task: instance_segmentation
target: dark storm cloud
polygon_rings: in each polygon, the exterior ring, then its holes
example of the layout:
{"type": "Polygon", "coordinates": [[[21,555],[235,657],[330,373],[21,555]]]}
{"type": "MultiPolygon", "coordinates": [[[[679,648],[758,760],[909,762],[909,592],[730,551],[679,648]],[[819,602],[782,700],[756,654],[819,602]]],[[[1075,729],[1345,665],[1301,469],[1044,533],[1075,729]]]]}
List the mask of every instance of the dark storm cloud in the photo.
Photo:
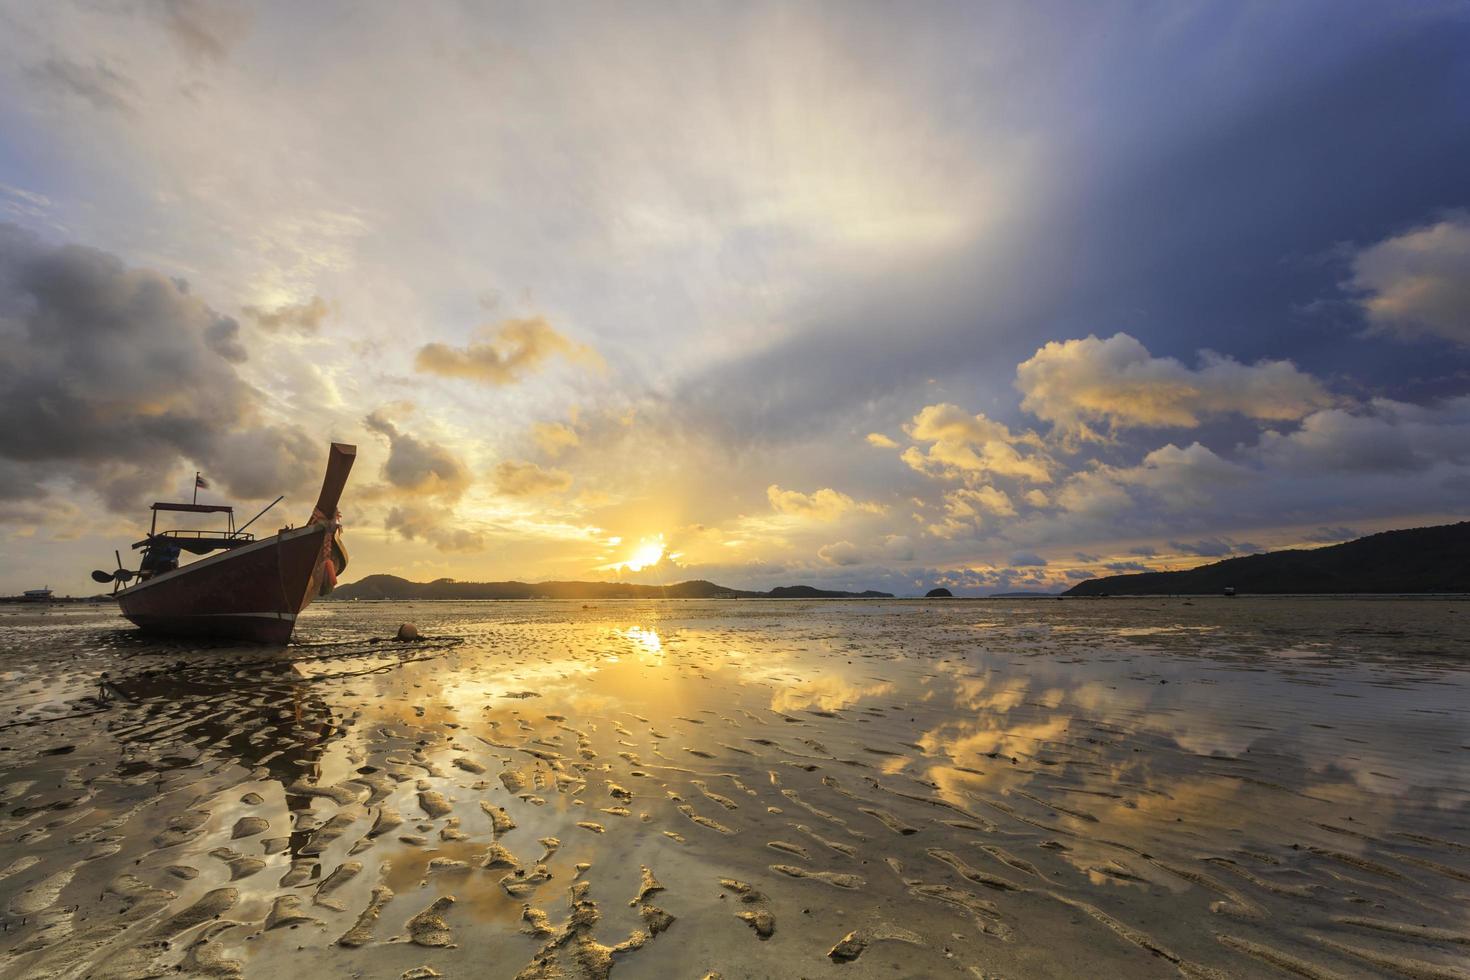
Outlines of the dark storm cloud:
{"type": "Polygon", "coordinates": [[[136,86],[129,78],[99,61],[87,65],[59,56],[53,56],[30,68],[28,74],[41,87],[61,95],[84,100],[98,110],[117,112],[130,115],[135,113],[133,102],[137,94],[136,86]]]}
{"type": "Polygon", "coordinates": [[[414,494],[439,497],[457,501],[471,482],[470,474],[457,457],[444,446],[423,440],[400,430],[380,409],[366,417],[363,423],[370,429],[386,438],[390,445],[389,455],[383,466],[382,475],[394,488],[414,494]]]}
{"type": "Polygon", "coordinates": [[[1362,532],[1350,527],[1341,526],[1339,527],[1321,527],[1314,532],[1305,536],[1305,540],[1314,543],[1333,544],[1355,539],[1362,536],[1362,532]]]}
{"type": "Polygon", "coordinates": [[[1221,557],[1232,554],[1238,550],[1237,546],[1228,541],[1218,538],[1211,538],[1191,542],[1183,541],[1169,541],[1169,547],[1181,553],[1203,557],[1221,557]]]}
{"type": "Polygon", "coordinates": [[[74,245],[55,247],[12,225],[0,225],[0,408],[7,424],[0,428],[0,455],[7,485],[25,487],[59,479],[93,489],[113,508],[131,508],[145,495],[166,487],[185,458],[220,479],[223,490],[253,498],[294,488],[301,483],[303,458],[315,465],[312,443],[299,429],[261,424],[256,417],[259,392],[237,375],[233,362],[243,359],[234,324],[187,291],[187,286],[153,271],[129,267],[110,253],[74,245]]]}
{"type": "Polygon", "coordinates": [[[0,459],[0,500],[22,500],[34,497],[42,493],[39,484],[29,467],[8,460],[0,459]]]}
{"type": "Polygon", "coordinates": [[[206,345],[226,359],[234,363],[241,363],[248,359],[248,353],[239,339],[239,324],[231,317],[220,316],[204,330],[206,345]]]}
{"type": "MultiPolygon", "coordinates": [[[[1104,567],[1111,572],[1118,573],[1147,572],[1152,570],[1146,565],[1140,562],[1134,561],[1120,561],[1114,562],[1106,563],[1104,567]]],[[[1090,577],[1091,573],[1084,572],[1080,574],[1084,577],[1090,577]]],[[[1070,578],[1072,573],[1068,573],[1070,578]]]]}
{"type": "Polygon", "coordinates": [[[263,498],[297,487],[311,487],[319,477],[327,457],[326,439],[312,436],[299,427],[266,426],[222,434],[216,441],[209,472],[233,493],[246,498],[263,498]]]}

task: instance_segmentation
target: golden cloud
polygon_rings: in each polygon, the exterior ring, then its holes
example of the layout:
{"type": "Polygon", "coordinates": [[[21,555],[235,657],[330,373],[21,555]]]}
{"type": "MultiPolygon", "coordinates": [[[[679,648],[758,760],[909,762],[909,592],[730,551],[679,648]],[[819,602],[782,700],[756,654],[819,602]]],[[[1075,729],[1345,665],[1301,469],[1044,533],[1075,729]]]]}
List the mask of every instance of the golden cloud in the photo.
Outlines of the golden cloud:
{"type": "Polygon", "coordinates": [[[1015,516],[1017,512],[1010,498],[1005,492],[984,484],[976,489],[961,488],[950,492],[945,497],[947,513],[955,517],[973,517],[986,513],[1002,516],[1015,516]]]}
{"type": "Polygon", "coordinates": [[[478,331],[479,340],[459,349],[442,343],[430,343],[420,348],[415,359],[415,366],[418,371],[446,377],[467,379],[490,385],[510,384],[536,369],[544,362],[557,355],[603,367],[602,359],[594,350],[569,339],[552,328],[545,318],[539,317],[508,319],[496,325],[486,325],[478,331]]]}
{"type": "Polygon", "coordinates": [[[540,448],[549,456],[556,457],[567,449],[575,447],[580,443],[579,435],[574,429],[564,423],[554,422],[539,422],[532,427],[532,437],[540,448]]]}
{"type": "Polygon", "coordinates": [[[885,507],[874,502],[859,502],[845,494],[830,488],[824,488],[808,494],[793,490],[784,490],[774,483],[767,488],[767,496],[772,508],[782,514],[825,521],[832,521],[852,511],[880,514],[885,512],[885,507]]]}
{"type": "Polygon", "coordinates": [[[1043,483],[1052,481],[1052,464],[1039,450],[1040,438],[1034,433],[1013,434],[1008,427],[981,414],[971,415],[953,404],[941,403],[924,407],[905,429],[915,441],[932,443],[926,451],[911,445],[900,457],[917,472],[952,478],[963,475],[991,474],[1043,483]],[[1018,445],[1033,448],[1025,454],[1017,449],[1018,445]]]}
{"type": "Polygon", "coordinates": [[[1196,427],[1204,416],[1234,413],[1258,420],[1296,420],[1335,401],[1314,377],[1300,371],[1288,360],[1265,360],[1249,365],[1210,351],[1200,352],[1201,367],[1193,370],[1174,358],[1153,357],[1143,344],[1128,334],[1120,333],[1104,340],[1096,337],[1048,343],[1018,366],[1015,383],[1023,396],[1021,407],[1070,437],[1106,440],[1093,426],[1101,423],[1114,429],[1130,427],[1196,427]]]}
{"type": "Polygon", "coordinates": [[[1462,344],[1470,344],[1470,213],[1459,211],[1432,225],[1420,227],[1361,250],[1353,260],[1353,278],[1347,285],[1361,293],[1360,303],[1372,324],[1406,333],[1432,333],[1462,344]]]}
{"type": "Polygon", "coordinates": [[[535,496],[568,490],[572,483],[572,477],[564,471],[555,469],[546,469],[533,462],[512,460],[506,460],[497,465],[495,472],[495,484],[498,492],[507,496],[535,496]]]}

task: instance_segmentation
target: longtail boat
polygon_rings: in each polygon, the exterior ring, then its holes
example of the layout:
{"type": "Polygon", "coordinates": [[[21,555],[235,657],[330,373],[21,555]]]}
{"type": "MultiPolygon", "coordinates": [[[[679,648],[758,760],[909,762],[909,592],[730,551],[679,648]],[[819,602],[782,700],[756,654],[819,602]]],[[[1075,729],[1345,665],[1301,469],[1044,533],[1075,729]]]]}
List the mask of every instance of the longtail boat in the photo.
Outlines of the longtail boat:
{"type": "Polygon", "coordinates": [[[119,556],[117,572],[94,571],[93,579],[123,584],[138,578],[137,582],[114,593],[124,616],[146,632],[174,635],[207,636],[277,644],[289,642],[299,613],[317,597],[330,592],[347,563],[338,504],[356,455],[356,446],[332,443],[320,495],[307,523],[260,539],[245,530],[256,518],[236,529],[232,506],[193,503],[155,502],[152,523],[147,537],[131,546],[143,553],[138,571],[125,570],[119,556]],[[220,514],[227,516],[227,528],[218,531],[158,529],[159,513],[220,514]],[[183,552],[205,556],[182,566],[178,564],[183,552]]]}

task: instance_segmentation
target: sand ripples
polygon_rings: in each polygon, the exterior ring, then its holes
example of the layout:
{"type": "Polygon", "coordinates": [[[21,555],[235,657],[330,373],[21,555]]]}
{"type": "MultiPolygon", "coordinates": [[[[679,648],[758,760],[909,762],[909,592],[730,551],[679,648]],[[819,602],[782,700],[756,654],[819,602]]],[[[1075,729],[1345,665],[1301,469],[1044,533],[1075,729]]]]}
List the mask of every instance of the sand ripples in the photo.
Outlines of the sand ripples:
{"type": "Polygon", "coordinates": [[[1469,849],[1464,608],[1444,603],[1232,602],[857,604],[748,603],[423,605],[327,604],[285,654],[144,644],[103,622],[4,627],[33,704],[12,694],[0,796],[0,903],[7,932],[0,975],[22,977],[146,976],[178,968],[191,975],[488,975],[520,978],[812,974],[835,963],[900,975],[1467,976],[1469,849]],[[429,640],[412,645],[372,643],[409,614],[429,640]],[[116,694],[108,705],[86,701],[104,669],[116,694]]]}

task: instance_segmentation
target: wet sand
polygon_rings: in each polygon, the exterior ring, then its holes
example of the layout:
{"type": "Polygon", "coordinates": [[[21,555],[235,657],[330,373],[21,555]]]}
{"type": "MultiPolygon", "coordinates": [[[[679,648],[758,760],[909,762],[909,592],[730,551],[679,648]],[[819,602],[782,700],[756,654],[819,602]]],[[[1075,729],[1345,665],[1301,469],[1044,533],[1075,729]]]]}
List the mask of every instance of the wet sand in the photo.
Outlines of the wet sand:
{"type": "Polygon", "coordinates": [[[675,977],[1470,976],[1470,604],[1463,601],[1247,599],[965,602],[320,603],[310,610],[287,651],[144,641],[104,609],[0,607],[0,977],[675,977]],[[378,642],[406,619],[419,624],[421,643],[378,642]],[[106,671],[112,700],[93,700],[106,671]]]}

